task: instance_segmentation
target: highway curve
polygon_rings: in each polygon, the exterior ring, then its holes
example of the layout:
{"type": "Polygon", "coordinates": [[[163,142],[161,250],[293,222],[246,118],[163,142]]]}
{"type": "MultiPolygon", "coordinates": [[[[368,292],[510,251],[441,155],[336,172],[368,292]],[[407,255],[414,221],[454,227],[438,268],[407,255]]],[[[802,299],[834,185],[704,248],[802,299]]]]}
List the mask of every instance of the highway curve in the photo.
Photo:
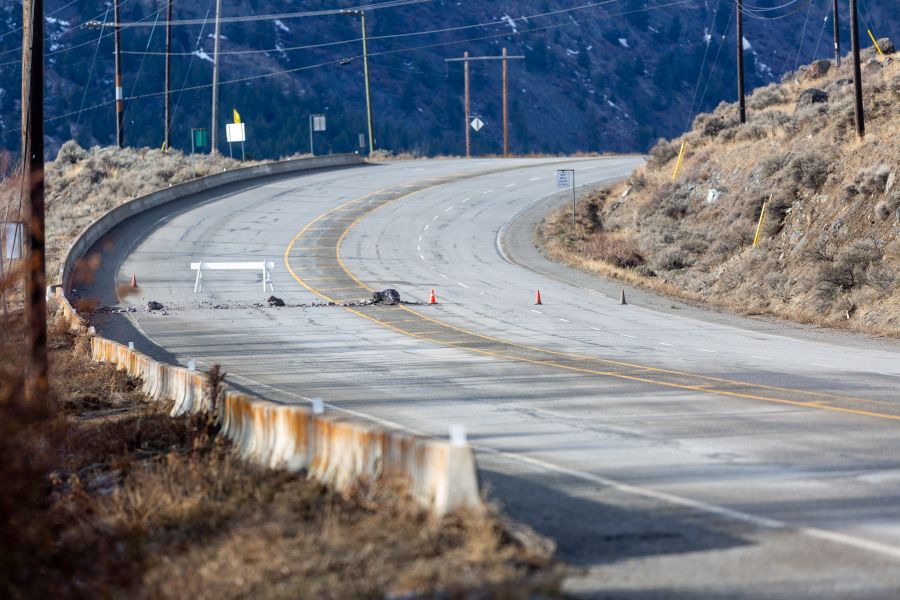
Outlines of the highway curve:
{"type": "Polygon", "coordinates": [[[628,288],[629,305],[619,305],[619,286],[546,261],[532,246],[532,229],[541,214],[568,198],[555,189],[555,168],[575,168],[578,184],[593,184],[626,176],[640,159],[615,157],[598,159],[545,159],[402,162],[279,178],[237,186],[128,221],[97,245],[107,253],[100,274],[80,293],[137,311],[103,315],[101,333],[171,361],[222,364],[235,384],[284,402],[304,402],[321,395],[331,407],[432,435],[445,435],[449,424],[465,423],[488,493],[514,517],[557,540],[561,557],[578,568],[566,585],[573,592],[611,596],[891,597],[900,590],[900,349],[896,343],[723,315],[628,288]],[[267,308],[257,273],[209,272],[202,293],[194,294],[191,260],[275,260],[274,287],[288,307],[267,308]],[[353,302],[383,288],[395,288],[415,306],[314,306],[353,302]],[[139,280],[138,294],[116,299],[115,286],[135,273],[139,280]],[[165,313],[142,310],[148,299],[164,303],[165,313]],[[425,304],[433,288],[439,304],[425,304]],[[545,303],[533,305],[538,288],[545,303]]]}

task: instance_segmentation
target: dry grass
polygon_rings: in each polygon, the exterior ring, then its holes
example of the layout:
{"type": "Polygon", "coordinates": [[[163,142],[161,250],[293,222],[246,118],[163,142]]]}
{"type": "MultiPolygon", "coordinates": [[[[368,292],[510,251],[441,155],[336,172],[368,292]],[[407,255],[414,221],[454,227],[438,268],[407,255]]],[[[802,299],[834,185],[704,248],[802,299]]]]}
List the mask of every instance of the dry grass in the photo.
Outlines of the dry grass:
{"type": "Polygon", "coordinates": [[[213,598],[342,598],[431,595],[523,598],[538,592],[556,593],[563,573],[546,542],[525,543],[493,511],[487,515],[458,514],[438,520],[425,513],[398,487],[361,485],[353,492],[342,496],[300,476],[266,470],[239,460],[207,417],[169,418],[166,407],[146,401],[132,380],[111,368],[88,361],[85,340],[71,337],[58,326],[51,332],[52,364],[50,404],[34,407],[21,401],[20,333],[17,319],[5,324],[0,379],[0,514],[0,598],[62,597],[213,598]]]}
{"type": "Polygon", "coordinates": [[[705,301],[744,314],[766,314],[803,322],[894,336],[900,335],[900,261],[895,257],[900,240],[900,109],[894,100],[900,91],[900,64],[877,60],[863,71],[867,133],[865,141],[857,141],[853,124],[852,85],[847,84],[849,62],[820,78],[809,79],[803,69],[784,83],[759,89],[749,97],[749,123],[737,124],[734,104],[722,104],[712,113],[698,116],[693,129],[678,139],[657,143],[646,166],[635,171],[625,183],[590,193],[579,205],[577,227],[573,230],[568,208],[548,216],[538,232],[539,242],[550,256],[573,266],[688,299],[705,301]],[[829,102],[795,107],[802,90],[813,87],[829,93],[829,102]],[[770,197],[760,244],[751,246],[762,205],[770,197]],[[676,181],[671,178],[680,143],[687,142],[687,152],[676,181]]]}

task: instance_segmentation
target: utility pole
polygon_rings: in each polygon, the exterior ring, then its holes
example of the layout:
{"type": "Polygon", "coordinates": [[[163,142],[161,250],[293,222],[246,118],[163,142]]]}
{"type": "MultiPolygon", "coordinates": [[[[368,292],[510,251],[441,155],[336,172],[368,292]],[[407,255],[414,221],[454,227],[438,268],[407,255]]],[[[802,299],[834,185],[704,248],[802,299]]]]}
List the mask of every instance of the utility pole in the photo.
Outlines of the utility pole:
{"type": "Polygon", "coordinates": [[[503,121],[503,152],[504,158],[508,158],[509,154],[508,101],[508,55],[507,48],[502,48],[502,99],[503,121]]]}
{"type": "Polygon", "coordinates": [[[833,29],[834,47],[836,67],[841,67],[840,37],[839,30],[838,7],[838,0],[833,0],[833,29]]]}
{"type": "Polygon", "coordinates": [[[46,301],[44,187],[44,152],[43,71],[44,15],[43,0],[24,0],[23,5],[23,67],[22,78],[23,96],[27,96],[27,104],[22,105],[23,136],[26,142],[23,148],[24,165],[23,174],[29,185],[28,271],[26,286],[27,354],[29,363],[26,375],[25,392],[26,401],[33,406],[46,400],[49,387],[48,376],[46,301]]]}
{"type": "Polygon", "coordinates": [[[470,114],[470,79],[469,54],[467,50],[464,54],[464,119],[466,154],[466,158],[471,158],[471,149],[470,114]]]}
{"type": "Polygon", "coordinates": [[[746,111],[744,87],[744,66],[743,43],[743,22],[742,18],[743,0],[737,0],[737,56],[738,80],[739,120],[741,124],[746,123],[746,111]]]}
{"type": "Polygon", "coordinates": [[[211,128],[211,154],[218,154],[217,138],[218,97],[219,57],[220,29],[221,0],[216,0],[216,6],[214,36],[214,56],[212,90],[212,105],[211,128]]]}
{"type": "Polygon", "coordinates": [[[121,54],[119,18],[119,0],[114,0],[114,35],[115,57],[115,85],[117,146],[121,149],[124,145],[124,101],[121,72],[121,54]]]}
{"type": "Polygon", "coordinates": [[[164,141],[163,145],[164,151],[168,151],[170,147],[170,122],[171,116],[170,112],[171,90],[171,24],[172,18],[173,0],[166,0],[167,4],[166,29],[165,84],[164,107],[164,141]]]}
{"type": "Polygon", "coordinates": [[[863,138],[865,134],[865,130],[861,78],[857,10],[857,0],[850,0],[851,40],[853,63],[853,76],[855,99],[855,121],[858,137],[863,138]]]}
{"type": "Polygon", "coordinates": [[[502,94],[503,116],[503,134],[504,156],[508,156],[508,72],[507,61],[525,59],[522,55],[513,56],[508,54],[506,47],[500,56],[485,56],[471,57],[467,50],[461,58],[445,59],[445,62],[464,62],[464,98],[466,155],[467,159],[471,157],[470,109],[470,86],[469,61],[502,60],[502,68],[503,90],[502,94]]]}
{"type": "Polygon", "coordinates": [[[370,86],[367,37],[366,15],[365,11],[358,11],[361,18],[361,22],[363,49],[365,87],[367,110],[367,115],[369,142],[369,156],[371,156],[375,149],[375,145],[373,127],[373,119],[370,86]]]}
{"type": "Polygon", "coordinates": [[[375,149],[372,103],[371,98],[369,68],[367,35],[366,14],[364,10],[340,10],[341,14],[360,16],[361,21],[364,70],[365,91],[367,114],[369,148],[368,153],[370,157],[375,149]]]}

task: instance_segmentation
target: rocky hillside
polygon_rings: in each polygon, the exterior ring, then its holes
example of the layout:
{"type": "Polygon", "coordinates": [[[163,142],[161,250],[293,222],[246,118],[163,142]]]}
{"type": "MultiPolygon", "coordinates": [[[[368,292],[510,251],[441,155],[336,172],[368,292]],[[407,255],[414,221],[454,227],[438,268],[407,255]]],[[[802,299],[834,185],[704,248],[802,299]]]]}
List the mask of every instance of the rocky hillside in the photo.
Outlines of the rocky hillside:
{"type": "MultiPolygon", "coordinates": [[[[647,164],[618,186],[593,193],[580,204],[577,230],[573,232],[568,211],[551,216],[541,229],[546,250],[554,256],[579,266],[685,297],[701,300],[751,314],[770,314],[806,322],[856,329],[878,334],[900,335],[900,105],[900,65],[893,54],[882,58],[869,49],[864,54],[863,81],[867,136],[859,141],[854,124],[853,89],[848,61],[839,69],[824,61],[790,74],[784,83],[758,88],[748,100],[748,123],[738,124],[736,104],[723,102],[713,112],[696,117],[692,130],[681,137],[655,145],[647,164]],[[682,142],[688,150],[675,180],[673,173],[682,142]],[[758,246],[752,244],[764,203],[766,208],[758,246]]],[[[882,41],[885,52],[893,45],[882,41]]]]}
{"type": "MultiPolygon", "coordinates": [[[[408,6],[368,12],[376,137],[381,148],[430,154],[463,152],[462,65],[443,61],[468,51],[474,55],[498,55],[503,47],[526,59],[510,63],[511,146],[515,153],[648,150],[658,138],[676,136],[689,127],[696,112],[735,98],[734,3],[717,0],[620,0],[579,4],[561,0],[469,1],[433,0],[408,6]],[[399,35],[438,30],[426,35],[399,35]]],[[[248,124],[247,153],[256,158],[272,158],[308,149],[308,115],[314,111],[328,114],[328,129],[316,142],[321,151],[355,151],[359,133],[365,130],[359,19],[345,14],[304,18],[283,18],[222,24],[221,149],[227,156],[223,124],[235,106],[248,124]]],[[[48,154],[53,157],[63,142],[75,138],[83,148],[114,143],[113,40],[109,30],[80,28],[88,19],[112,20],[106,0],[46,1],[48,154]]],[[[769,84],[802,61],[831,56],[831,1],[817,0],[786,4],[780,0],[747,0],[744,30],[748,88],[769,84]]],[[[177,89],[173,127],[174,146],[190,149],[189,129],[209,125],[214,0],[176,1],[174,5],[175,19],[207,19],[206,24],[173,27],[173,87],[177,89]]],[[[163,138],[163,27],[127,27],[122,33],[127,145],[159,148],[163,138]]],[[[21,3],[4,1],[0,8],[0,147],[15,151],[18,146],[21,3]]],[[[488,124],[473,138],[477,154],[496,153],[501,149],[501,65],[486,61],[472,64],[472,111],[488,124]]],[[[224,3],[223,16],[252,16],[358,5],[352,0],[311,0],[301,3],[272,0],[233,0],[224,3]]],[[[862,3],[861,22],[874,26],[878,35],[900,37],[900,29],[890,3],[862,3]]],[[[164,0],[121,0],[121,21],[157,22],[164,0]]],[[[845,48],[850,35],[845,26],[842,31],[845,48]]]]}

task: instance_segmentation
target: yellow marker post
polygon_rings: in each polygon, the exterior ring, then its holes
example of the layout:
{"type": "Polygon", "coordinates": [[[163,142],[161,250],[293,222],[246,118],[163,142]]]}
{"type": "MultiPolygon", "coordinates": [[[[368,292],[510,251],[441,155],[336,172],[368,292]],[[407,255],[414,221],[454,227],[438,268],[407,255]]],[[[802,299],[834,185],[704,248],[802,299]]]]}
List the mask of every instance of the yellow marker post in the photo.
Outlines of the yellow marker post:
{"type": "Polygon", "coordinates": [[[884,57],[884,54],[877,42],[871,30],[872,29],[867,29],[868,34],[880,56],[884,57]]]}
{"type": "Polygon", "coordinates": [[[762,207],[760,216],[753,243],[754,247],[758,245],[761,233],[761,229],[763,225],[765,217],[767,206],[772,198],[771,193],[769,197],[764,203],[762,207]]]}
{"type": "Polygon", "coordinates": [[[681,146],[675,168],[673,173],[672,180],[674,181],[676,177],[681,164],[683,159],[686,148],[686,142],[683,142],[681,146]]]}

